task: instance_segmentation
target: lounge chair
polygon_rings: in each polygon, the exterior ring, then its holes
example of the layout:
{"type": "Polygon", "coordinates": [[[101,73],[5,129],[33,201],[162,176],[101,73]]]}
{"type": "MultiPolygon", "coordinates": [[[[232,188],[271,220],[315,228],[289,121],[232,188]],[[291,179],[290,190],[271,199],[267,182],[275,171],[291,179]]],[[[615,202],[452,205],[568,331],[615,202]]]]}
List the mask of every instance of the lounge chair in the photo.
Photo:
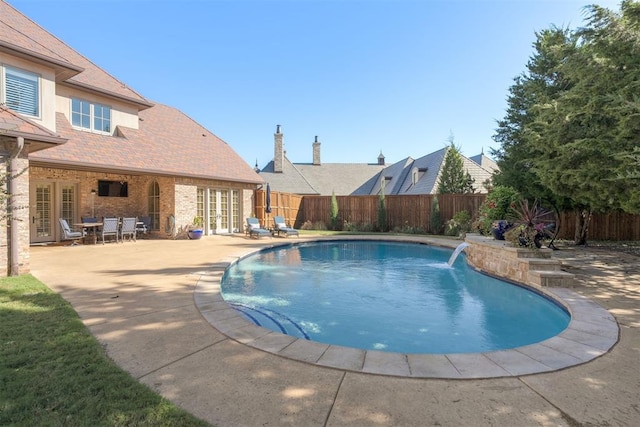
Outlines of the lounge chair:
{"type": "Polygon", "coordinates": [[[68,224],[66,220],[62,218],[59,218],[59,222],[61,226],[63,233],[62,240],[70,240],[72,241],[71,245],[78,245],[77,241],[84,238],[86,236],[86,232],[84,230],[80,231],[72,231],[68,224]]]}
{"type": "Polygon", "coordinates": [[[103,225],[101,234],[102,238],[102,243],[105,244],[105,237],[110,236],[114,236],[117,244],[119,237],[119,229],[118,231],[119,221],[116,217],[109,218],[104,217],[103,220],[103,225]]]}
{"type": "Polygon", "coordinates": [[[247,230],[249,234],[249,237],[254,237],[259,238],[263,236],[271,236],[271,232],[269,230],[262,228],[260,224],[258,219],[253,217],[249,217],[251,218],[246,218],[247,224],[247,230]]]}
{"type": "Polygon", "coordinates": [[[299,234],[298,230],[287,226],[284,217],[280,216],[274,216],[274,222],[275,230],[279,237],[282,232],[287,238],[290,235],[298,236],[299,234]]]}
{"type": "Polygon", "coordinates": [[[137,217],[122,217],[122,222],[120,230],[120,242],[124,242],[126,236],[128,236],[130,241],[133,240],[135,243],[136,239],[136,229],[137,217]]]}

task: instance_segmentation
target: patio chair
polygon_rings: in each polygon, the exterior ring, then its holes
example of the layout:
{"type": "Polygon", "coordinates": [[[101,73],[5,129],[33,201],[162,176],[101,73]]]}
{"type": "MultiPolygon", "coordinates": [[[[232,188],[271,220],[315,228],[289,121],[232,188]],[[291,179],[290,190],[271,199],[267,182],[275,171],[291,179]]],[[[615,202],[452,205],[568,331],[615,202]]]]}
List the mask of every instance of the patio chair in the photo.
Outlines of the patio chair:
{"type": "Polygon", "coordinates": [[[137,223],[136,226],[136,234],[139,235],[147,235],[147,234],[150,230],[151,224],[151,220],[150,216],[144,216],[139,218],[137,223]]]}
{"type": "Polygon", "coordinates": [[[128,236],[130,241],[136,241],[136,229],[137,217],[126,217],[122,218],[122,222],[120,230],[120,241],[123,242],[125,241],[125,236],[128,236]]]}
{"type": "Polygon", "coordinates": [[[63,233],[62,240],[70,240],[72,241],[71,245],[77,245],[78,243],[77,241],[84,238],[86,234],[85,230],[79,231],[72,231],[67,221],[63,218],[59,218],[59,222],[61,226],[63,233]]]}
{"type": "Polygon", "coordinates": [[[281,233],[284,233],[285,237],[292,235],[298,236],[299,234],[298,230],[287,226],[284,217],[280,216],[274,216],[274,222],[275,230],[279,237],[281,233]]]}
{"type": "Polygon", "coordinates": [[[262,228],[260,224],[258,219],[253,217],[248,217],[250,218],[246,218],[247,224],[247,230],[249,234],[249,237],[254,237],[259,238],[263,236],[271,236],[271,232],[269,230],[262,228]]]}
{"type": "Polygon", "coordinates": [[[115,237],[116,244],[119,239],[119,232],[118,228],[119,222],[118,218],[108,218],[104,217],[103,220],[103,225],[101,234],[102,238],[102,243],[105,244],[105,237],[110,236],[115,237]]]}

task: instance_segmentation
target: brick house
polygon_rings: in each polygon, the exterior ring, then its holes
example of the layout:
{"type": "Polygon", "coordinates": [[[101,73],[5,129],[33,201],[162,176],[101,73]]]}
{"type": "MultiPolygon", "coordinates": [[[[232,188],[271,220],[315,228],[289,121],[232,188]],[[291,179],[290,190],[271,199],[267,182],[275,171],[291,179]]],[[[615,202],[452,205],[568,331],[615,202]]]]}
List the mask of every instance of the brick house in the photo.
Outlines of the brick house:
{"type": "Polygon", "coordinates": [[[244,218],[253,211],[253,190],[264,181],[228,144],[175,108],[151,102],[103,70],[6,3],[0,0],[0,159],[8,176],[9,215],[3,215],[7,227],[0,227],[0,274],[29,271],[29,245],[59,241],[61,233],[58,217],[74,223],[86,216],[151,216],[152,235],[164,238],[175,237],[198,216],[204,217],[205,234],[231,233],[242,229],[244,218]]]}

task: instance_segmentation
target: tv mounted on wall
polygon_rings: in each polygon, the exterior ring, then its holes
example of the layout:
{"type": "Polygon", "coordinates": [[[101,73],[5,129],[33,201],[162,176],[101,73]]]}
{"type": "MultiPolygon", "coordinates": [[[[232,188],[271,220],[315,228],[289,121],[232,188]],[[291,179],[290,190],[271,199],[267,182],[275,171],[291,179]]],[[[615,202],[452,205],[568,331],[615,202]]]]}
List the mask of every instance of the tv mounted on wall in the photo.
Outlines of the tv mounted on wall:
{"type": "Polygon", "coordinates": [[[98,195],[105,197],[128,197],[128,183],[124,181],[116,181],[98,180],[98,195]]]}

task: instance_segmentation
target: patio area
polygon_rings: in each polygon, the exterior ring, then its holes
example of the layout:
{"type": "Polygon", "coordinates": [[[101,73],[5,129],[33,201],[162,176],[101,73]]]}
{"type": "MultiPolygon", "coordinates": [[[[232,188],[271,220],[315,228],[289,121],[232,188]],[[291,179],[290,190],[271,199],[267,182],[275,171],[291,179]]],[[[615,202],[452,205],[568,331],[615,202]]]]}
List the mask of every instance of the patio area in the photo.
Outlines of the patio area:
{"type": "MultiPolygon", "coordinates": [[[[194,301],[194,291],[198,281],[219,278],[228,263],[256,249],[278,243],[289,243],[295,239],[249,239],[242,236],[212,236],[197,240],[142,240],[125,245],[31,247],[32,273],[71,303],[94,335],[103,343],[110,357],[137,379],[197,416],[219,426],[290,425],[510,425],[637,425],[640,421],[640,373],[637,368],[640,352],[640,258],[629,255],[593,249],[569,248],[554,253],[577,278],[579,283],[573,290],[605,307],[618,320],[621,339],[610,352],[588,363],[554,372],[505,378],[456,380],[403,378],[340,370],[289,359],[238,343],[219,332],[203,318],[194,301]]],[[[437,239],[438,243],[453,247],[460,242],[437,239]]]]}

